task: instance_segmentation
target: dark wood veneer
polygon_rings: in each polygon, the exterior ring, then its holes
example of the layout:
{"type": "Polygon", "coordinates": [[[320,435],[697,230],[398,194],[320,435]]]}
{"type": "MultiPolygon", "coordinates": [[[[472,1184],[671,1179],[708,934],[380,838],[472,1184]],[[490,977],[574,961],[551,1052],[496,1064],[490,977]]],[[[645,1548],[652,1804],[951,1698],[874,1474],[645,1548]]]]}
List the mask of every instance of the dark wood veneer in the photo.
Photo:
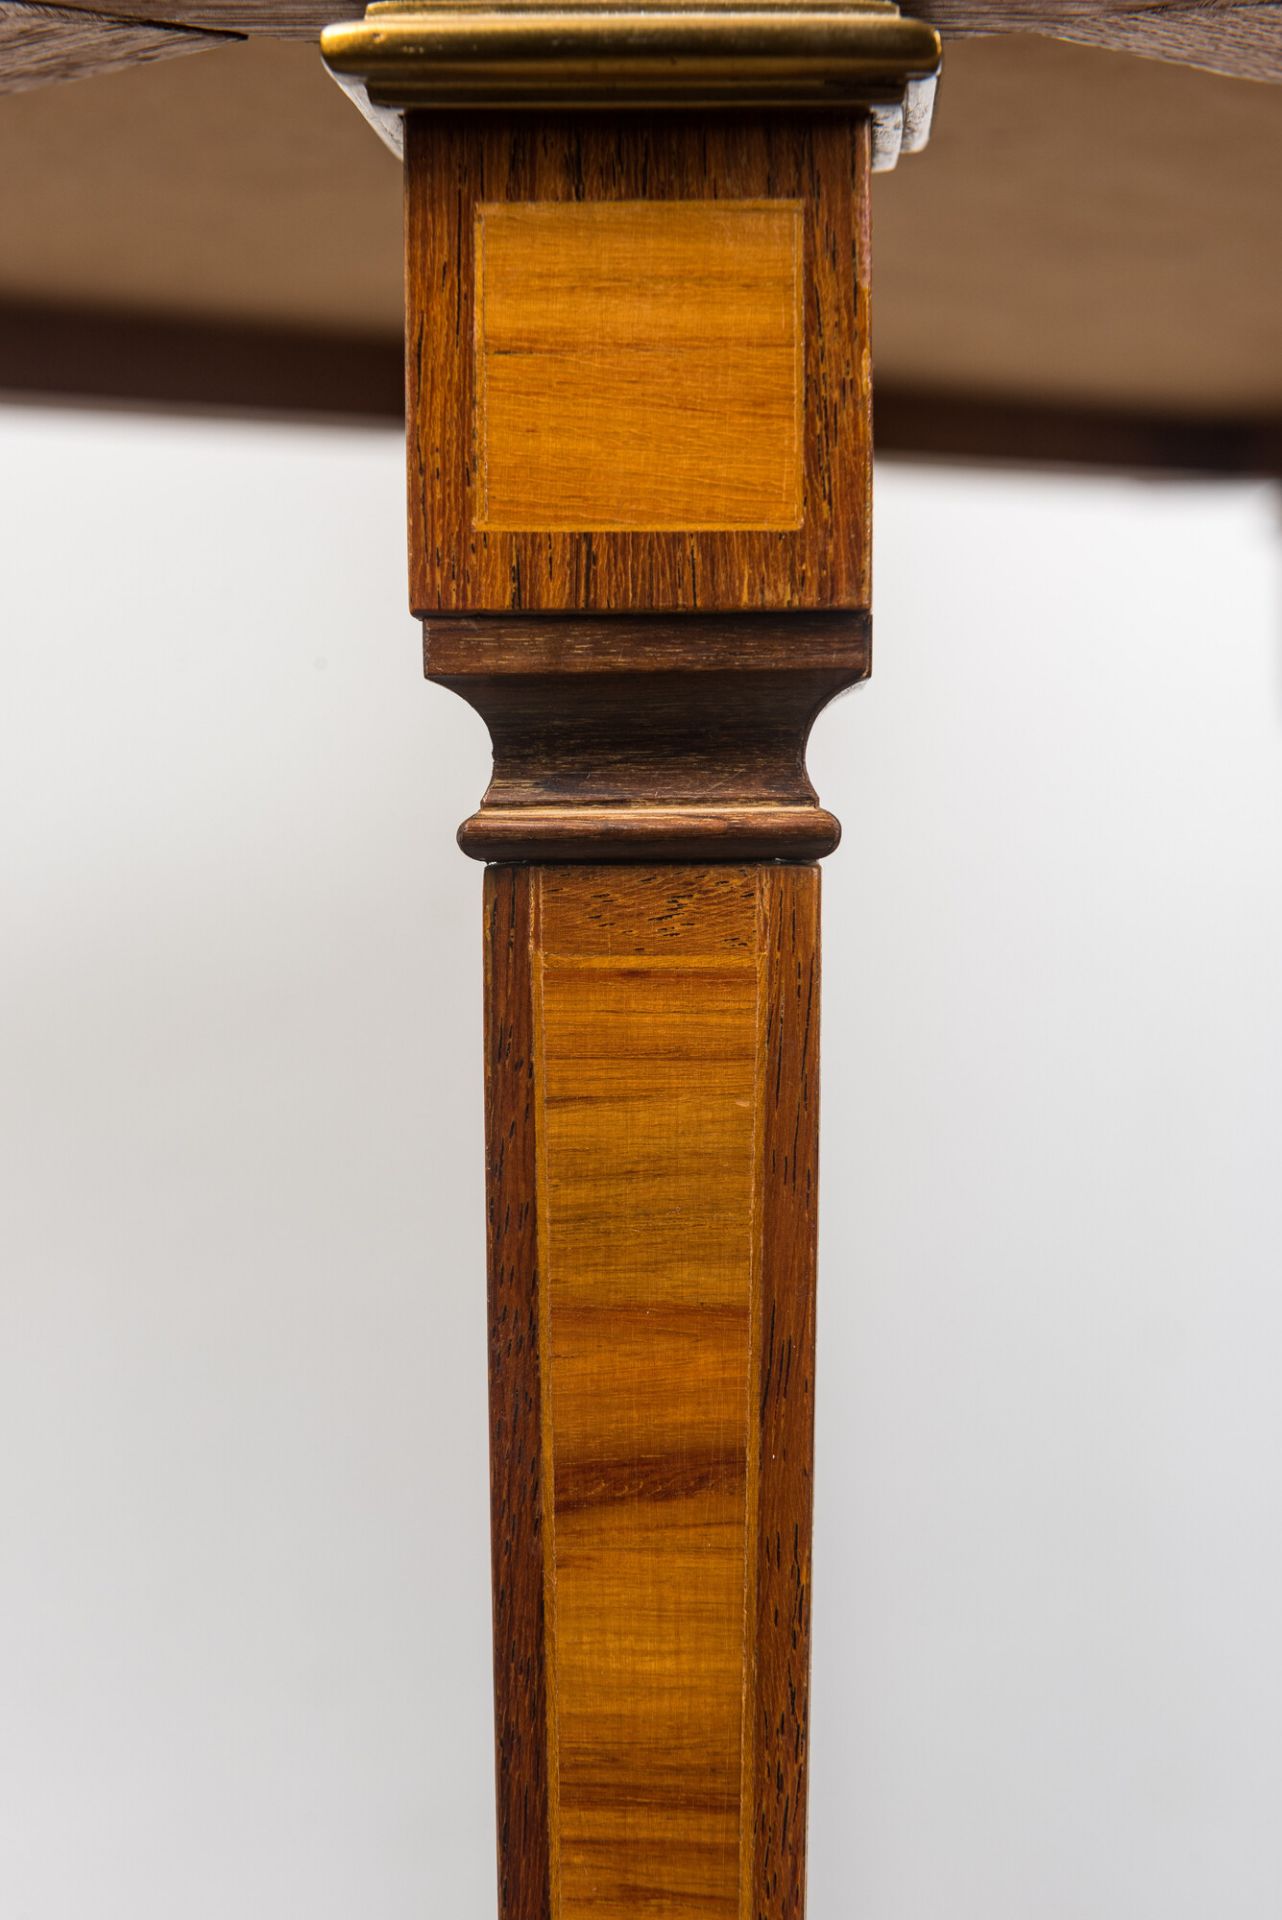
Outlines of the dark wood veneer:
{"type": "Polygon", "coordinates": [[[841,832],[835,818],[820,806],[805,769],[805,747],[813,719],[834,695],[868,675],[870,660],[869,621],[863,614],[613,621],[487,620],[427,622],[427,675],[465,698],[487,721],[494,747],[494,776],[479,811],[460,830],[460,845],[473,857],[535,860],[813,858],[832,850],[841,832]]]}
{"type": "Polygon", "coordinates": [[[534,1019],[530,957],[533,934],[531,889],[526,871],[507,867],[487,874],[485,909],[485,1006],[488,1286],[496,1792],[501,1920],[547,1920],[551,1907],[542,1517],[542,1443],[534,1094],[534,1019]]]}

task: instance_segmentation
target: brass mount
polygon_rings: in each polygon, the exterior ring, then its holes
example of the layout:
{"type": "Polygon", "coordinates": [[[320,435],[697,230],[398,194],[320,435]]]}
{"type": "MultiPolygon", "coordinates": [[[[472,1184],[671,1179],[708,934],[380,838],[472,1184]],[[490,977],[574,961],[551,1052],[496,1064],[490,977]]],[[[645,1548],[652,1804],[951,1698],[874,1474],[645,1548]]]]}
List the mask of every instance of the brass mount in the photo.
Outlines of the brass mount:
{"type": "Polygon", "coordinates": [[[892,0],[826,0],[822,5],[706,0],[698,6],[672,4],[498,4],[453,0],[447,5],[375,0],[360,21],[326,27],[320,40],[326,66],[396,152],[402,151],[401,120],[405,109],[561,108],[574,110],[787,108],[811,110],[865,108],[873,119],[873,167],[883,171],[927,143],[941,56],[940,37],[930,25],[902,16],[892,0]]]}

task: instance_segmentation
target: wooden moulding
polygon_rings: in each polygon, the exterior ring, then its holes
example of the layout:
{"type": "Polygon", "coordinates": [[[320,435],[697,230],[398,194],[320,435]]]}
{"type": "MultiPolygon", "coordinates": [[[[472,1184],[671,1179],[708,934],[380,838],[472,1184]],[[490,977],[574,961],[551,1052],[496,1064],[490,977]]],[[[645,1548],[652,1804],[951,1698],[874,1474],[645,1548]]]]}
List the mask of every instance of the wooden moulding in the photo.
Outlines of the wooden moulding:
{"type": "Polygon", "coordinates": [[[479,811],[459,829],[460,846],[476,859],[553,860],[817,859],[838,844],[840,825],[820,804],[806,773],[805,746],[814,718],[833,696],[867,676],[870,663],[869,621],[863,614],[578,620],[431,620],[425,626],[427,675],[465,698],[487,721],[494,747],[494,775],[479,811]]]}
{"type": "Polygon", "coordinates": [[[423,617],[446,612],[618,613],[865,608],[869,597],[870,382],[867,344],[869,123],[866,116],[496,116],[410,113],[406,133],[407,327],[412,608],[423,617]]]}
{"type": "Polygon", "coordinates": [[[486,875],[490,1330],[500,1920],[687,1920],[795,1920],[802,1910],[808,1722],[818,1035],[818,870],[811,866],[491,868],[486,875]]]}

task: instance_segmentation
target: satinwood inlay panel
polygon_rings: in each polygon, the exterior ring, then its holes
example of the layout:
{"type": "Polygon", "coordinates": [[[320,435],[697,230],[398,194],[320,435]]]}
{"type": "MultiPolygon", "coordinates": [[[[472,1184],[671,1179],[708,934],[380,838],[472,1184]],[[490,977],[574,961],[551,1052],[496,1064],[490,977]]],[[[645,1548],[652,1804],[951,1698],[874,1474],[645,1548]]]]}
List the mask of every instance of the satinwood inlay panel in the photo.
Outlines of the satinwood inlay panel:
{"type": "Polygon", "coordinates": [[[606,202],[482,204],[476,233],[477,527],[515,530],[793,529],[800,525],[802,469],[802,207],[788,202],[606,202]]]}
{"type": "MultiPolygon", "coordinates": [[[[544,880],[538,985],[543,1137],[547,1174],[540,1199],[544,1254],[546,1416],[549,1428],[560,1920],[606,1920],[634,1914],[681,1920],[693,1913],[737,1920],[740,1874],[753,1228],[759,970],[754,876],[740,870],[722,918],[670,930],[657,923],[643,953],[582,955],[574,935],[583,918],[582,877],[544,880]]],[[[597,887],[596,916],[636,940],[627,885],[597,887]]]]}

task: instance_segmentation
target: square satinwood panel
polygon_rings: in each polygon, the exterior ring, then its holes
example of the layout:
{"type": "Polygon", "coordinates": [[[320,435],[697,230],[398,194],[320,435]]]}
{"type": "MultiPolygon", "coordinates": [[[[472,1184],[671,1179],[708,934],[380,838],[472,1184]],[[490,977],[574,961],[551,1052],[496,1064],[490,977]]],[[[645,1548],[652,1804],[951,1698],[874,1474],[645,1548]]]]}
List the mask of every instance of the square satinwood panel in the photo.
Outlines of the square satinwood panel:
{"type": "Polygon", "coordinates": [[[802,325],[802,206],[796,201],[617,201],[590,203],[483,203],[477,208],[475,326],[478,483],[475,526],[485,529],[643,531],[722,529],[795,529],[801,524],[803,384],[802,325]]]}

